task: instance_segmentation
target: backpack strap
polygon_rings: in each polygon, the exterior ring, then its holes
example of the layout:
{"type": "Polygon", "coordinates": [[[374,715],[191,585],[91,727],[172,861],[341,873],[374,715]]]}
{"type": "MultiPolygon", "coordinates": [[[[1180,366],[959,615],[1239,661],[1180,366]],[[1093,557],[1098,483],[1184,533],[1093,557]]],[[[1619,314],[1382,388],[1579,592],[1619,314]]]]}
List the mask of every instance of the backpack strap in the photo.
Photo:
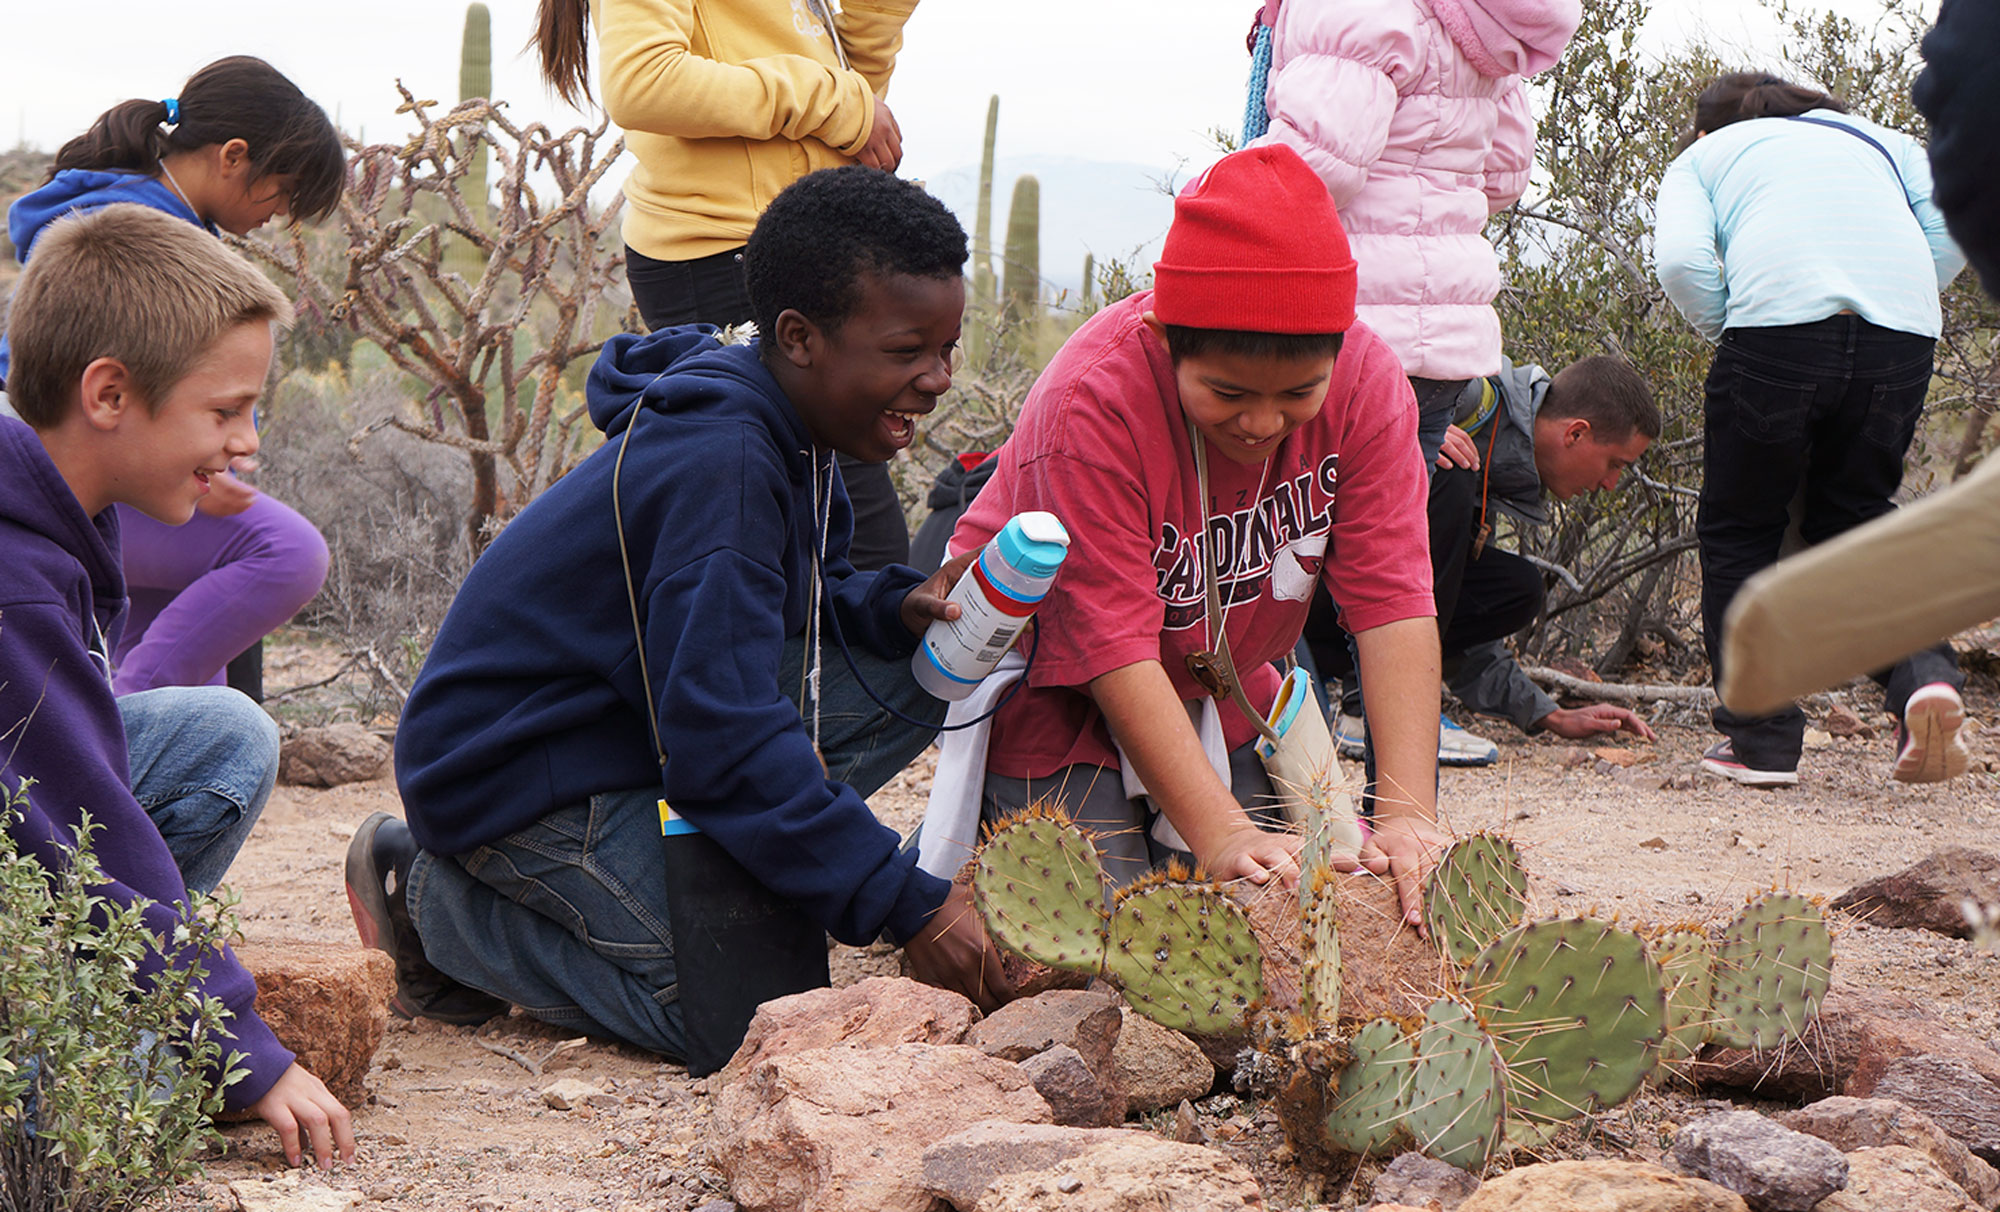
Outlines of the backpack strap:
{"type": "Polygon", "coordinates": [[[1826,119],[1800,115],[1789,115],[1785,120],[1807,123],[1843,132],[1863,141],[1880,153],[1889,165],[1901,188],[1907,197],[1908,189],[1894,157],[1882,143],[1864,131],[1849,125],[1826,119]]]}

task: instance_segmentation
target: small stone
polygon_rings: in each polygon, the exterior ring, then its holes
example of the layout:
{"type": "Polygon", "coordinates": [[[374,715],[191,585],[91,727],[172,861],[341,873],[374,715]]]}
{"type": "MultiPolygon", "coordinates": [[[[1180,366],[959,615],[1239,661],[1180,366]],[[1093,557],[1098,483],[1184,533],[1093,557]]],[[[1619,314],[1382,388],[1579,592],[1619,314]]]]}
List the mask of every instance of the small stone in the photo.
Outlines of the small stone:
{"type": "Polygon", "coordinates": [[[1207,1144],[1206,1135],[1201,1128],[1197,1114],[1190,1101],[1183,1099],[1175,1113],[1171,1133],[1172,1138],[1183,1143],[1192,1144],[1207,1144]]]}
{"type": "Polygon", "coordinates": [[[1573,769],[1590,763],[1594,760],[1591,752],[1581,747],[1571,746],[1558,751],[1555,761],[1562,769],[1573,769]]]}
{"type": "Polygon", "coordinates": [[[1656,851],[1663,851],[1668,849],[1668,844],[1664,837],[1655,836],[1638,843],[1640,848],[1656,851]]]}
{"type": "Polygon", "coordinates": [[[235,1197],[242,1212],[348,1212],[364,1201],[363,1192],[353,1190],[340,1190],[303,1184],[297,1174],[287,1173],[274,1180],[242,1180],[229,1183],[228,1188],[235,1197]]]}
{"type": "Polygon", "coordinates": [[[1057,1190],[1063,1194],[1076,1194],[1084,1185],[1082,1180],[1073,1175],[1062,1177],[1056,1184],[1057,1190]]]}
{"type": "Polygon", "coordinates": [[[1831,745],[1833,738],[1830,733],[1816,728],[1808,728],[1804,731],[1803,744],[1805,748],[1821,748],[1831,745]]]}
{"type": "Polygon", "coordinates": [[[567,1111],[590,1104],[595,1100],[609,1097],[600,1087],[575,1078],[562,1078],[541,1090],[542,1102],[551,1109],[567,1111]]]}
{"type": "Polygon", "coordinates": [[[1627,768],[1656,761],[1658,755],[1652,751],[1620,747],[1601,747],[1592,750],[1593,755],[1599,760],[1618,767],[1627,768]]]}
{"type": "Polygon", "coordinates": [[[1835,704],[1821,722],[1832,737],[1874,739],[1876,730],[1846,705],[1835,704]]]}

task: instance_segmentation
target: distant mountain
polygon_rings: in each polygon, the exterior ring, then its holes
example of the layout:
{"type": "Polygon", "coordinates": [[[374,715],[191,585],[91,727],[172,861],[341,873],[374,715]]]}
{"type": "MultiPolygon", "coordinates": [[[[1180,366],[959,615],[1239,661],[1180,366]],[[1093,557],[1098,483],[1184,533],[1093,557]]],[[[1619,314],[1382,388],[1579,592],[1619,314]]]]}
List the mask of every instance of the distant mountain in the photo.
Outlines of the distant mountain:
{"type": "MultiPolygon", "coordinates": [[[[1099,262],[1136,257],[1139,272],[1149,273],[1172,215],[1172,200],[1159,186],[1171,169],[1130,163],[1047,156],[1001,157],[996,160],[992,238],[996,255],[1004,244],[1008,208],[1015,178],[1026,173],[1038,177],[1041,191],[1041,271],[1047,295],[1080,290],[1083,257],[1090,252],[1099,262]]],[[[953,210],[970,234],[976,221],[977,163],[926,177],[928,189],[953,210]]]]}

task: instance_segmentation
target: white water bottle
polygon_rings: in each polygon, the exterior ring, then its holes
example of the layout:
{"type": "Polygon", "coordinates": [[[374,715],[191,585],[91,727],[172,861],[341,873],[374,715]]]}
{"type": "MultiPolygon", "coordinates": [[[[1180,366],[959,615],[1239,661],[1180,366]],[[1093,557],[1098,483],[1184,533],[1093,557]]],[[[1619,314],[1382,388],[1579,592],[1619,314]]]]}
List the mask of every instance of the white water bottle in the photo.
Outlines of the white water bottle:
{"type": "Polygon", "coordinates": [[[1067,552],[1069,535],[1053,513],[1033,511],[1017,515],[988,543],[951,592],[948,600],[961,608],[957,620],[935,620],[929,625],[911,662],[916,682],[937,698],[954,702],[967,697],[1014,643],[1047,592],[1067,552]]]}

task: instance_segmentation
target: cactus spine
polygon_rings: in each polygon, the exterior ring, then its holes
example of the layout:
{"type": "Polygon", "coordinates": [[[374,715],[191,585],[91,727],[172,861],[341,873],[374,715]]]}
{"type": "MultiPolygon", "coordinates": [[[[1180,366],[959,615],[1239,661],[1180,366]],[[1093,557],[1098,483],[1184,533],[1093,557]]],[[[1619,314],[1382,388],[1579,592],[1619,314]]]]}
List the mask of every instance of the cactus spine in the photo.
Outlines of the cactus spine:
{"type": "Polygon", "coordinates": [[[1425,1154],[1463,1168],[1473,1168],[1483,1164],[1499,1144],[1508,1109],[1505,1067],[1493,1041],[1480,1026],[1471,1006],[1447,996],[1429,1006],[1417,1041],[1406,1124],[1425,1154]]]}
{"type": "Polygon", "coordinates": [[[1416,1057],[1413,1041],[1394,1020],[1379,1017],[1364,1024],[1350,1040],[1354,1060],[1341,1070],[1326,1102],[1328,1108],[1325,1124],[1326,1137],[1335,1148],[1355,1154],[1382,1153],[1408,1138],[1405,1120],[1416,1057]]]}
{"type": "Polygon", "coordinates": [[[1720,933],[1716,948],[1711,997],[1713,1016],[1710,1038],[1733,1047],[1767,1048],[1798,1034],[1815,1014],[1829,987],[1833,944],[1823,914],[1813,902],[1799,894],[1772,893],[1753,899],[1720,933]]]}
{"type": "Polygon", "coordinates": [[[1461,966],[1470,963],[1484,947],[1520,920],[1527,906],[1527,877],[1520,853],[1511,841],[1491,833],[1478,833],[1456,840],[1441,858],[1425,888],[1423,912],[1427,927],[1448,956],[1461,966]]]}

